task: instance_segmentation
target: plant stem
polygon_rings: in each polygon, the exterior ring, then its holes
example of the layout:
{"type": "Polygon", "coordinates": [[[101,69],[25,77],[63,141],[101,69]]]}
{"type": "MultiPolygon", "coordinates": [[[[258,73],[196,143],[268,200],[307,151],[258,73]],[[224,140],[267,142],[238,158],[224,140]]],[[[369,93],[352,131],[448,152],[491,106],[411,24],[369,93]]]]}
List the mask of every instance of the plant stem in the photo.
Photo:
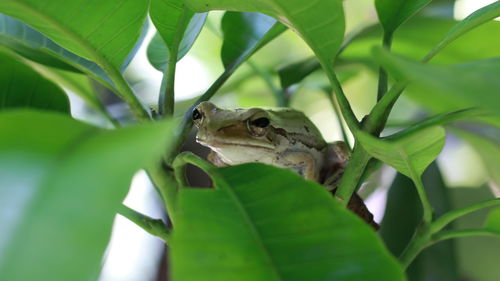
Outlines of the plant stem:
{"type": "Polygon", "coordinates": [[[175,225],[175,207],[178,190],[178,186],[171,167],[166,167],[159,164],[149,166],[146,170],[147,173],[154,185],[157,189],[163,200],[167,213],[172,224],[175,225]]]}
{"type": "Polygon", "coordinates": [[[429,231],[429,227],[425,225],[421,225],[417,230],[411,240],[407,247],[400,256],[399,259],[401,265],[405,270],[421,251],[430,244],[430,239],[431,235],[429,231]]]}
{"type": "Polygon", "coordinates": [[[330,81],[333,90],[340,108],[342,115],[351,132],[354,134],[360,129],[360,125],[353,111],[347,98],[337,77],[334,72],[333,63],[332,66],[328,66],[325,70],[330,81]]]}
{"type": "Polygon", "coordinates": [[[414,183],[423,208],[423,221],[424,225],[428,225],[432,220],[433,213],[433,209],[428,198],[423,184],[420,175],[414,172],[415,171],[411,168],[410,168],[412,176],[412,179],[414,183]]]}
{"type": "MultiPolygon", "coordinates": [[[[378,89],[377,94],[377,101],[379,101],[387,91],[388,87],[388,75],[386,71],[381,67],[380,66],[379,71],[378,89]]],[[[384,32],[383,41],[383,46],[388,50],[390,50],[392,41],[392,32],[384,32]]]]}
{"type": "Polygon", "coordinates": [[[431,228],[432,233],[436,233],[441,230],[447,225],[456,219],[463,216],[481,209],[494,206],[500,206],[500,198],[494,199],[476,203],[468,206],[450,211],[444,214],[438,218],[432,223],[431,228]]]}
{"type": "Polygon", "coordinates": [[[499,232],[487,229],[462,229],[460,230],[456,230],[444,231],[433,235],[431,241],[432,239],[431,244],[434,244],[448,239],[465,237],[476,236],[500,236],[499,232]]]}
{"type": "Polygon", "coordinates": [[[140,213],[122,204],[118,209],[119,214],[133,222],[147,232],[162,239],[168,244],[169,233],[170,234],[168,229],[164,223],[161,219],[154,219],[150,217],[140,213]]]}
{"type": "Polygon", "coordinates": [[[174,111],[175,95],[175,79],[177,60],[171,60],[172,56],[177,56],[177,48],[173,47],[174,50],[170,52],[169,59],[165,70],[163,76],[160,88],[159,101],[158,99],[159,111],[160,116],[172,116],[174,111]]]}
{"type": "Polygon", "coordinates": [[[348,203],[352,195],[356,190],[360,183],[360,181],[363,176],[366,167],[371,157],[364,149],[359,143],[355,143],[353,151],[347,167],[342,177],[340,185],[335,194],[337,198],[341,199],[340,201],[343,206],[347,206],[348,203]]]}

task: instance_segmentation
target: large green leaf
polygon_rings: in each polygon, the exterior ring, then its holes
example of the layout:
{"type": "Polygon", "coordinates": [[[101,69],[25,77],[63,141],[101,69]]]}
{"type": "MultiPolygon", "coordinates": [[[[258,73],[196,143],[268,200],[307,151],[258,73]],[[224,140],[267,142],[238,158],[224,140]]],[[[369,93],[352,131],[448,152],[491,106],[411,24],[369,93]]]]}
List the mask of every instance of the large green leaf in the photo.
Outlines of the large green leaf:
{"type": "Polygon", "coordinates": [[[248,0],[186,0],[186,4],[196,11],[201,12],[212,10],[222,10],[252,12],[258,12],[266,14],[275,18],[283,23],[299,34],[317,55],[323,66],[329,69],[336,56],[336,53],[342,43],[344,31],[344,17],[342,1],[338,0],[317,0],[305,3],[304,1],[296,0],[262,0],[258,1],[248,0]]]}
{"type": "Polygon", "coordinates": [[[497,1],[476,11],[467,17],[455,26],[450,30],[439,44],[434,47],[428,55],[431,56],[437,53],[459,37],[480,25],[492,20],[500,16],[500,1],[497,1]]]}
{"type": "Polygon", "coordinates": [[[368,153],[374,157],[390,165],[403,174],[411,178],[421,175],[430,163],[436,158],[443,148],[445,141],[445,132],[443,127],[435,126],[413,131],[409,134],[403,136],[391,138],[385,140],[376,138],[364,132],[360,132],[358,136],[358,140],[368,153]]]}
{"type": "Polygon", "coordinates": [[[2,0],[0,4],[0,12],[19,19],[28,24],[38,31],[44,34],[61,46],[82,57],[96,63],[107,70],[112,67],[120,69],[140,35],[147,11],[149,1],[145,0],[76,0],[72,1],[56,0],[39,1],[35,0],[2,0]]]}
{"type": "Polygon", "coordinates": [[[285,89],[301,81],[306,77],[321,67],[318,61],[315,57],[311,57],[285,66],[277,70],[280,79],[281,87],[285,89]]]}
{"type": "Polygon", "coordinates": [[[431,104],[435,102],[447,102],[451,108],[458,109],[477,106],[477,107],[486,109],[493,115],[500,119],[500,95],[497,94],[500,87],[500,81],[497,76],[500,71],[500,58],[496,58],[449,66],[437,66],[414,62],[402,58],[391,54],[381,49],[376,49],[374,53],[374,58],[397,79],[402,80],[407,80],[415,87],[419,94],[426,97],[427,101],[422,98],[422,102],[431,104]]]}
{"type": "Polygon", "coordinates": [[[178,200],[175,229],[171,241],[172,275],[174,280],[221,280],[337,280],[381,280],[388,281],[405,279],[400,267],[384,248],[373,230],[353,214],[345,209],[321,186],[315,183],[303,180],[300,176],[290,171],[253,163],[244,165],[222,168],[213,168],[208,171],[214,181],[215,189],[181,189],[178,200]]]}
{"type": "Polygon", "coordinates": [[[386,33],[391,33],[397,29],[403,22],[407,20],[421,9],[431,2],[431,0],[376,0],[375,4],[379,19],[386,33]]]}
{"type": "Polygon", "coordinates": [[[0,113],[0,187],[0,279],[9,281],[96,280],[110,235],[113,219],[117,208],[125,197],[132,177],[135,172],[157,158],[165,148],[171,129],[170,124],[164,122],[115,130],[103,130],[58,114],[24,110],[0,113]]]}
{"type": "Polygon", "coordinates": [[[181,59],[189,50],[194,43],[205,22],[207,13],[195,14],[184,6],[184,0],[152,0],[150,10],[151,19],[157,28],[158,32],[148,46],[148,59],[153,66],[160,71],[164,71],[170,56],[170,52],[175,50],[177,54],[177,61],[181,59]]]}
{"type": "Polygon", "coordinates": [[[46,79],[29,67],[5,53],[0,51],[0,110],[4,109],[30,107],[57,111],[69,114],[70,110],[69,101],[63,90],[50,81],[46,79]]]}

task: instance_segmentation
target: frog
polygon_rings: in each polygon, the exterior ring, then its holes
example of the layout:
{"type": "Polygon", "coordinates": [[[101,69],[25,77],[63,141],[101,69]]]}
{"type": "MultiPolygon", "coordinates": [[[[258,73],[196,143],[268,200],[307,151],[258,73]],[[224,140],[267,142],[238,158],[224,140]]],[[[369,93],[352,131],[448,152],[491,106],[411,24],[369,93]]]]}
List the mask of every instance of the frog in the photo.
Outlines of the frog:
{"type": "MultiPolygon", "coordinates": [[[[206,101],[197,105],[192,111],[191,115],[193,123],[197,127],[196,141],[211,150],[206,159],[217,167],[231,166],[254,162],[266,164],[294,171],[305,179],[316,182],[322,185],[334,195],[347,164],[350,156],[350,149],[342,140],[331,143],[326,142],[318,128],[313,123],[303,112],[289,108],[268,108],[256,107],[250,108],[222,109],[210,102],[206,101]]],[[[368,210],[363,201],[358,195],[354,194],[348,204],[348,208],[357,214],[370,225],[377,230],[379,226],[373,221],[373,216],[368,210]]]]}

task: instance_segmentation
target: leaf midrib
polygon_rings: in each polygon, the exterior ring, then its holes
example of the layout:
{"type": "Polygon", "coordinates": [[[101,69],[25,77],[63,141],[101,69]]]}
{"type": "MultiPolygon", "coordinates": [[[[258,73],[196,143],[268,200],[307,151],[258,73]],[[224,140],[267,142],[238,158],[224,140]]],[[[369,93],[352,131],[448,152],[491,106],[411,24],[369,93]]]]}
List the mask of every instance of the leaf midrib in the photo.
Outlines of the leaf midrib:
{"type": "Polygon", "coordinates": [[[275,280],[285,280],[282,275],[274,261],[270,252],[265,243],[261,238],[262,236],[256,226],[253,222],[249,214],[244,207],[242,202],[232,189],[231,190],[230,186],[222,176],[214,169],[213,173],[215,178],[219,179],[218,183],[222,186],[224,191],[226,191],[229,196],[234,202],[237,207],[240,211],[245,221],[249,227],[254,237],[268,261],[269,264],[273,270],[271,271],[275,273],[275,280]]]}

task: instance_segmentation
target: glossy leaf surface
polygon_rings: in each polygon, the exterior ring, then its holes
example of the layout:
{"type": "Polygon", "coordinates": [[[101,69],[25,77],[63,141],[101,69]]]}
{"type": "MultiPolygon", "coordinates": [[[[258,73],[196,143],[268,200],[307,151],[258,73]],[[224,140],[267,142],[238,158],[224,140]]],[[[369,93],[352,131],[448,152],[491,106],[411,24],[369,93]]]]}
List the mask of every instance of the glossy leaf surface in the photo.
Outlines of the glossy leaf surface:
{"type": "Polygon", "coordinates": [[[375,275],[384,281],[405,280],[402,271],[394,258],[390,257],[371,228],[352,213],[340,206],[322,186],[302,179],[299,175],[289,171],[259,164],[248,164],[224,168],[214,168],[210,173],[216,189],[200,189],[188,188],[182,189],[179,195],[175,230],[173,234],[171,251],[173,280],[242,280],[372,280],[375,275]]]}
{"type": "Polygon", "coordinates": [[[70,110],[69,100],[64,91],[52,82],[43,77],[28,66],[9,55],[0,51],[0,110],[15,108],[29,108],[29,107],[41,109],[57,111],[69,114],[70,110]]]}
{"type": "Polygon", "coordinates": [[[98,64],[108,64],[119,70],[139,37],[146,16],[148,5],[148,0],[81,0],[75,1],[53,0],[42,1],[34,0],[5,0],[0,2],[0,12],[19,19],[28,24],[38,31],[44,34],[61,46],[82,57],[98,64]]]}
{"type": "Polygon", "coordinates": [[[58,114],[24,110],[0,113],[0,180],[0,279],[14,281],[28,280],[37,281],[60,280],[96,280],[101,267],[102,258],[108,242],[116,210],[128,191],[131,179],[135,172],[149,164],[161,154],[169,140],[170,124],[165,122],[116,130],[103,130],[58,114]]]}

